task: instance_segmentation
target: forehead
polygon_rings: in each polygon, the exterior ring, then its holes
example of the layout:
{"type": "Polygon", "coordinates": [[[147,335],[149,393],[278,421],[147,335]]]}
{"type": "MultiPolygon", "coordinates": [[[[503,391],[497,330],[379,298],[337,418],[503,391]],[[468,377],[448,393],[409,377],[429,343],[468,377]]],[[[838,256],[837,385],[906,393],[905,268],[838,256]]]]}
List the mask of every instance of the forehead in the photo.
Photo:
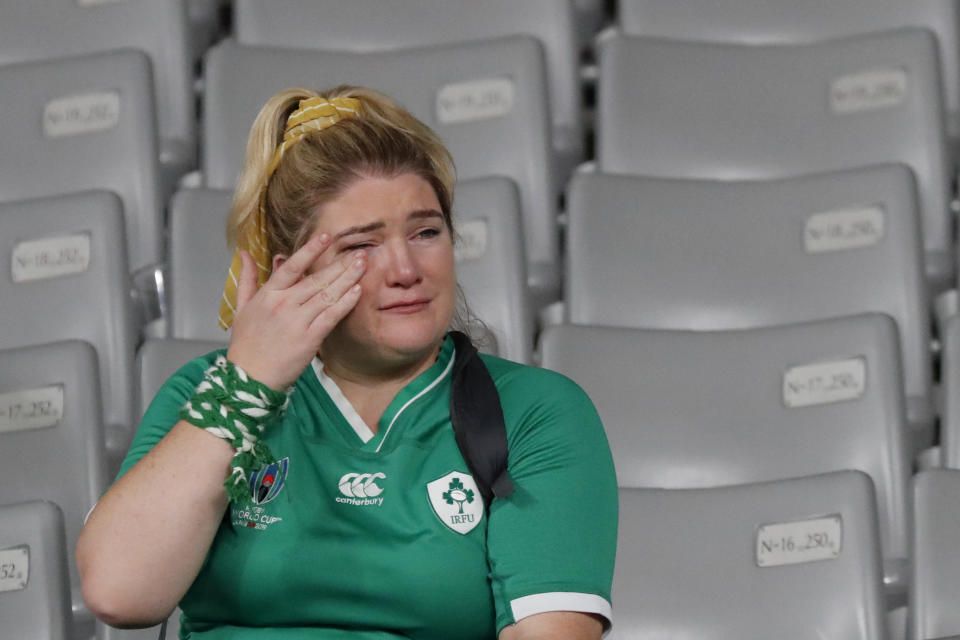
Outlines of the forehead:
{"type": "Polygon", "coordinates": [[[415,213],[433,209],[440,215],[441,207],[433,187],[424,179],[416,174],[405,173],[392,177],[360,177],[336,197],[318,206],[315,219],[317,228],[334,234],[339,228],[382,222],[402,222],[415,213]]]}

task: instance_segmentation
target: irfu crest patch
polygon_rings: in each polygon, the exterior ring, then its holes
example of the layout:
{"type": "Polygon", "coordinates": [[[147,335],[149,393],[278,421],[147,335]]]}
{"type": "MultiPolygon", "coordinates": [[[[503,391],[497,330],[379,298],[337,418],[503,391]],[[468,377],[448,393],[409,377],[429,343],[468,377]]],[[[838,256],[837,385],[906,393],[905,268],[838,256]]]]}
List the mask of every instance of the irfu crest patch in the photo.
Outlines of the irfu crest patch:
{"type": "Polygon", "coordinates": [[[437,516],[446,526],[460,534],[466,534],[479,524],[484,515],[484,507],[483,500],[473,478],[469,474],[458,472],[452,472],[427,484],[427,493],[432,507],[437,516]]]}

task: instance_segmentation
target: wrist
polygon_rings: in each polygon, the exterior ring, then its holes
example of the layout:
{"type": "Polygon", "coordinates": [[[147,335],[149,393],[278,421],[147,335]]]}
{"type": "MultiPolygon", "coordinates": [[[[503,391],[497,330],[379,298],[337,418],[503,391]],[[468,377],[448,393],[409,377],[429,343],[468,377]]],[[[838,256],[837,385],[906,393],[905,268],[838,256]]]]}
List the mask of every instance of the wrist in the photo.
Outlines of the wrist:
{"type": "Polygon", "coordinates": [[[220,354],[213,365],[205,372],[204,379],[197,387],[193,396],[180,411],[180,418],[229,443],[234,450],[230,474],[224,484],[228,497],[232,502],[243,504],[249,501],[248,477],[250,473],[274,461],[274,456],[262,438],[268,425],[282,417],[288,405],[292,387],[284,391],[276,390],[251,377],[249,373],[220,354]]]}
{"type": "Polygon", "coordinates": [[[245,372],[250,378],[276,392],[285,392],[294,381],[288,379],[279,372],[271,370],[271,367],[262,365],[263,358],[251,358],[231,346],[226,353],[226,359],[236,367],[245,372]]]}

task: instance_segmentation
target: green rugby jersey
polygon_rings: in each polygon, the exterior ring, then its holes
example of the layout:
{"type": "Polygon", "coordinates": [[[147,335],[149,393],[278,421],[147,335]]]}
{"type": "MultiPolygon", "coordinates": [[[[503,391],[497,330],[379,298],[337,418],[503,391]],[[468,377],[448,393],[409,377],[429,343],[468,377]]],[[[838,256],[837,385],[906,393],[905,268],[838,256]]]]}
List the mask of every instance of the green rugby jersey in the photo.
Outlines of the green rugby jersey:
{"type": "MultiPolygon", "coordinates": [[[[297,381],[286,417],[270,427],[265,438],[278,461],[251,476],[252,508],[229,507],[199,575],[183,599],[181,638],[212,640],[374,639],[463,640],[494,638],[501,628],[534,613],[558,610],[584,611],[610,618],[610,594],[616,545],[617,489],[611,454],[595,409],[582,390],[561,374],[482,355],[499,391],[507,429],[510,473],[516,491],[508,498],[494,500],[488,513],[456,443],[448,412],[453,344],[447,337],[436,363],[396,395],[373,434],[316,360],[297,381]]],[[[166,434],[216,354],[189,362],[165,384],[146,413],[121,470],[124,474],[166,434]]]]}

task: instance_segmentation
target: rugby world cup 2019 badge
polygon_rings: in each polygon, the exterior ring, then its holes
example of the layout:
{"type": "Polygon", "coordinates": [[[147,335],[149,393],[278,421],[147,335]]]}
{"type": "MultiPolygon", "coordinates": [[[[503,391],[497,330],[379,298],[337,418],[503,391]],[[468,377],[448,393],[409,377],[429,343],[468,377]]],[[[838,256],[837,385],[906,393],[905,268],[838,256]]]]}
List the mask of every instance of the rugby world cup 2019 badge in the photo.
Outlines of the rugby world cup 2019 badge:
{"type": "Polygon", "coordinates": [[[469,474],[458,472],[451,472],[446,475],[427,484],[427,491],[431,506],[441,522],[454,531],[461,534],[467,534],[479,524],[484,515],[484,505],[481,495],[473,478],[469,474]]]}
{"type": "Polygon", "coordinates": [[[289,466],[289,457],[276,461],[251,474],[249,482],[251,491],[251,499],[254,504],[263,505],[273,500],[283,488],[289,466]]]}
{"type": "Polygon", "coordinates": [[[269,464],[252,473],[249,480],[249,485],[252,505],[246,508],[231,508],[232,522],[234,526],[264,531],[270,526],[283,520],[283,518],[267,512],[263,505],[275,499],[284,487],[289,467],[289,457],[269,464]]]}

